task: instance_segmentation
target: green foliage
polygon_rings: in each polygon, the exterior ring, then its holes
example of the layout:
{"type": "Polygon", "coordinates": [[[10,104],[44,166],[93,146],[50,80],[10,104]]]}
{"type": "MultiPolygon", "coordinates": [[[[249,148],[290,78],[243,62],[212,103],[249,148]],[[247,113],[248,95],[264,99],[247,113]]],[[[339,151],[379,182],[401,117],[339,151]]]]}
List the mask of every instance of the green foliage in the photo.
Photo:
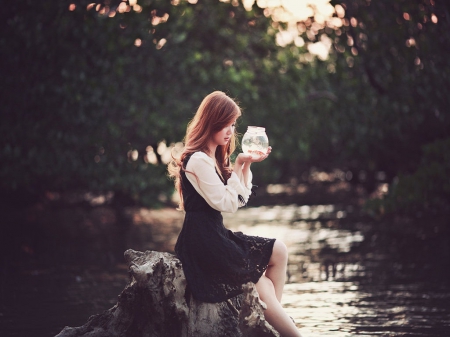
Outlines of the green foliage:
{"type": "Polygon", "coordinates": [[[434,214],[448,213],[450,209],[450,138],[439,140],[422,147],[422,159],[416,171],[411,174],[400,175],[397,181],[393,184],[387,196],[382,200],[375,200],[370,203],[369,206],[380,213],[393,213],[393,212],[416,215],[421,213],[434,214]]]}
{"type": "Polygon", "coordinates": [[[334,48],[328,60],[303,61],[308,47],[276,46],[273,24],[255,4],[250,12],[239,5],[217,1],[200,1],[194,5],[182,0],[176,6],[165,0],[139,1],[141,11],[118,11],[121,1],[109,1],[92,7],[88,1],[12,1],[1,14],[0,53],[2,111],[0,127],[1,187],[3,191],[26,191],[37,194],[47,191],[89,190],[98,192],[113,191],[150,206],[171,192],[172,184],[165,176],[165,166],[158,155],[159,166],[143,161],[149,145],[156,149],[162,139],[168,144],[181,141],[187,124],[204,96],[214,90],[223,90],[240,102],[245,111],[238,130],[243,134],[248,124],[265,126],[273,151],[268,160],[254,167],[257,183],[282,182],[301,175],[310,166],[386,172],[389,180],[402,173],[395,193],[398,200],[411,196],[424,204],[430,202],[418,192],[402,186],[423,178],[424,186],[434,186],[428,193],[441,196],[446,193],[439,174],[446,171],[446,160],[436,160],[433,168],[425,168],[430,156],[418,149],[436,146],[438,153],[444,149],[435,142],[448,138],[450,123],[450,96],[446,93],[450,83],[450,62],[448,56],[450,42],[449,7],[445,2],[388,0],[371,1],[355,0],[331,1],[345,7],[344,25],[337,31],[326,28],[314,34],[302,34],[304,41],[316,42],[323,33],[332,39],[334,48]],[[69,3],[77,5],[69,11],[69,3]]]}
{"type": "Polygon", "coordinates": [[[443,137],[448,134],[450,123],[448,114],[450,103],[449,97],[443,93],[450,84],[450,62],[443,51],[450,41],[448,30],[448,19],[445,15],[445,8],[440,9],[426,1],[409,2],[405,1],[341,1],[346,9],[345,17],[347,24],[342,27],[339,36],[335,36],[337,53],[335,80],[339,80],[339,91],[340,103],[338,109],[342,112],[339,142],[346,156],[357,160],[362,167],[392,172],[391,176],[398,172],[409,172],[415,169],[420,157],[420,146],[443,137]],[[433,15],[438,19],[437,23],[432,22],[433,15]]]}
{"type": "Polygon", "coordinates": [[[65,191],[70,190],[114,191],[132,196],[135,200],[149,204],[156,202],[158,195],[171,193],[172,185],[165,177],[165,167],[158,156],[159,165],[151,165],[142,160],[149,145],[156,149],[159,142],[164,140],[168,143],[182,140],[187,124],[203,97],[213,90],[224,90],[237,97],[244,97],[256,90],[253,81],[261,59],[277,47],[266,33],[269,22],[260,9],[248,12],[243,8],[219,2],[201,2],[194,6],[184,1],[175,7],[166,1],[146,1],[141,4],[141,14],[132,10],[120,13],[116,4],[88,6],[88,1],[58,2],[48,0],[40,2],[24,1],[13,2],[2,16],[3,27],[0,42],[2,57],[1,71],[5,79],[2,89],[1,155],[3,164],[0,173],[2,191],[25,191],[40,194],[47,190],[65,191]],[[134,150],[139,152],[139,159],[135,160],[126,155],[134,150]],[[76,5],[69,11],[69,3],[76,5]]]}
{"type": "MultiPolygon", "coordinates": [[[[329,121],[339,123],[336,147],[341,149],[341,156],[352,168],[373,171],[385,171],[390,181],[398,175],[398,184],[391,186],[392,196],[381,202],[383,209],[410,211],[414,215],[414,207],[421,205],[422,209],[432,209],[446,198],[443,172],[447,172],[445,148],[440,141],[447,138],[450,133],[450,97],[446,92],[450,84],[450,62],[447,54],[450,43],[450,7],[448,3],[427,0],[414,2],[406,1],[334,1],[343,5],[345,9],[345,24],[334,37],[336,53],[336,73],[330,77],[340,99],[337,108],[340,116],[329,121]],[[433,161],[429,152],[433,147],[442,158],[433,161]]],[[[442,211],[447,207],[437,207],[442,211]]]]}
{"type": "MultiPolygon", "coordinates": [[[[137,198],[142,194],[155,194],[153,189],[161,190],[161,184],[151,177],[163,174],[162,168],[149,166],[143,162],[128,163],[126,155],[128,150],[155,143],[161,138],[158,128],[150,130],[148,120],[149,109],[138,98],[151,88],[140,88],[140,83],[132,79],[139,75],[136,65],[136,51],[133,42],[145,26],[141,23],[127,30],[121,30],[119,23],[126,25],[129,18],[124,16],[123,20],[119,21],[98,16],[94,10],[87,11],[79,3],[75,11],[69,11],[67,2],[42,1],[38,3],[31,1],[20,1],[9,6],[1,41],[2,53],[8,55],[2,65],[2,73],[7,74],[2,92],[5,100],[1,132],[4,137],[2,144],[2,157],[5,164],[1,169],[2,187],[8,190],[25,190],[38,194],[46,190],[58,191],[84,189],[98,191],[113,190],[125,192],[137,198]]],[[[149,52],[156,54],[150,47],[149,52]]]]}

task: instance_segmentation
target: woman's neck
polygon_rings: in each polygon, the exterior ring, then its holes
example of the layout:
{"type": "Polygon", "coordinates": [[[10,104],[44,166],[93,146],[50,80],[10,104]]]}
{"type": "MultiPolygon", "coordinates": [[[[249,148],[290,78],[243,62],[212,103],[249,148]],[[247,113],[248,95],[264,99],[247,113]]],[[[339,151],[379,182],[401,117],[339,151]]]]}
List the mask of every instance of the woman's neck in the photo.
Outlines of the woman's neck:
{"type": "Polygon", "coordinates": [[[215,155],[217,147],[217,145],[216,144],[212,144],[210,143],[208,147],[209,151],[210,152],[206,154],[215,160],[215,155]]]}

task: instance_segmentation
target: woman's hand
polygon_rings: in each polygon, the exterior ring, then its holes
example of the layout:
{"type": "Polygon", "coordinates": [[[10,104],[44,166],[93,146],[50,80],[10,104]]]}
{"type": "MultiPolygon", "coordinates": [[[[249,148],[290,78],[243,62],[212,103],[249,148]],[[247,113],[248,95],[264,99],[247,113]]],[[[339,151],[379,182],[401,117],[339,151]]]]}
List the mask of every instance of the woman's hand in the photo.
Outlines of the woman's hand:
{"type": "Polygon", "coordinates": [[[237,157],[235,162],[239,165],[241,165],[245,163],[249,163],[260,162],[266,159],[271,152],[272,148],[269,146],[267,151],[266,153],[260,152],[249,154],[240,153],[237,157]]]}

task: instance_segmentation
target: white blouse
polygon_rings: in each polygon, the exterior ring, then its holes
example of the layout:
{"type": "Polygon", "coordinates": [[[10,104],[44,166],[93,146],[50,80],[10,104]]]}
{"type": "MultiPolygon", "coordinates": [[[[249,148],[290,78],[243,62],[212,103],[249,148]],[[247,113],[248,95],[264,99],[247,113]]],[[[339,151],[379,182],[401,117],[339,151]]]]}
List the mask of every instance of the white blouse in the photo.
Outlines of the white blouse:
{"type": "Polygon", "coordinates": [[[214,159],[203,152],[195,152],[188,161],[186,168],[186,176],[195,189],[205,200],[212,208],[219,211],[233,213],[237,211],[238,207],[244,206],[239,201],[238,194],[247,202],[251,193],[252,182],[252,176],[251,171],[249,171],[247,184],[245,184],[243,174],[238,175],[233,171],[225,186],[216,172],[214,159]]]}

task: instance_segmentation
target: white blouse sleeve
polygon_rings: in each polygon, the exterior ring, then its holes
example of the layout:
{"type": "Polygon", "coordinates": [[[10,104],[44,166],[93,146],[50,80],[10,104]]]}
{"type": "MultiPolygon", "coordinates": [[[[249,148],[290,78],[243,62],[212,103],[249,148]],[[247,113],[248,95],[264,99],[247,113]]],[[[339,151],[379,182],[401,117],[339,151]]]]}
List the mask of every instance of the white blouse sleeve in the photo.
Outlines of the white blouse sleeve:
{"type": "Polygon", "coordinates": [[[249,181],[245,187],[242,176],[240,177],[233,171],[225,186],[216,172],[214,160],[202,152],[197,152],[192,155],[187,164],[186,169],[186,176],[196,190],[212,208],[222,212],[228,212],[232,213],[237,211],[238,207],[243,206],[238,199],[240,194],[246,203],[251,193],[251,174],[249,174],[249,181]]]}

